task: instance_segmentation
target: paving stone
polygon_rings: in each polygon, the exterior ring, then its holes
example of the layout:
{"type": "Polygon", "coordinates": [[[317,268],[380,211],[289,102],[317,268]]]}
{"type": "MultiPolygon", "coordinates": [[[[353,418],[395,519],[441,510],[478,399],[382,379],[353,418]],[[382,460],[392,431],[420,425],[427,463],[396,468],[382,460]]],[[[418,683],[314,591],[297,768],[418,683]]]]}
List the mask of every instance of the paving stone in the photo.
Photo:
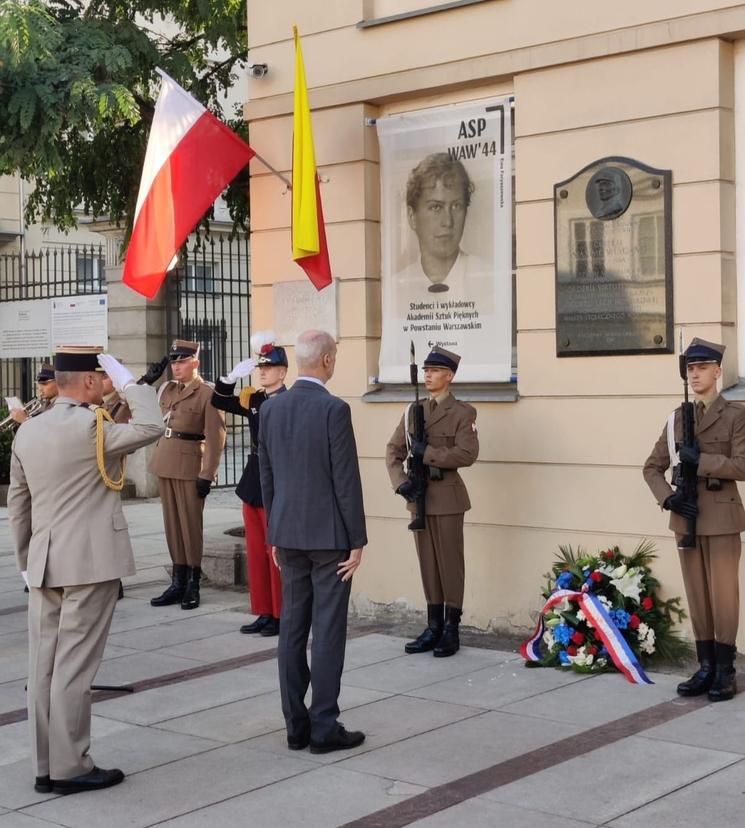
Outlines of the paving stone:
{"type": "Polygon", "coordinates": [[[407,639],[399,637],[373,633],[348,640],[346,645],[345,660],[345,671],[349,672],[355,669],[395,658],[401,657],[404,645],[407,639]]]}
{"type": "MultiPolygon", "coordinates": [[[[675,688],[680,681],[679,677],[660,674],[654,676],[654,685],[633,685],[617,672],[593,676],[582,682],[581,691],[581,722],[587,727],[604,723],[639,711],[664,701],[678,698],[675,688]]],[[[555,689],[537,702],[532,697],[500,707],[504,711],[556,721],[574,722],[578,720],[577,702],[578,690],[573,684],[555,689]]],[[[530,670],[531,674],[540,671],[530,670]]]]}
{"type": "MultiPolygon", "coordinates": [[[[130,775],[121,785],[101,791],[59,798],[30,807],[25,811],[30,815],[75,828],[105,824],[107,828],[143,828],[168,819],[273,783],[278,780],[304,773],[314,765],[288,751],[286,756],[267,759],[267,755],[241,745],[229,745],[143,772],[130,775]]],[[[251,824],[262,825],[262,821],[251,816],[251,824]]]]}
{"type": "Polygon", "coordinates": [[[174,828],[212,828],[216,825],[235,826],[250,824],[270,828],[282,826],[304,826],[310,828],[338,826],[406,799],[424,791],[420,786],[403,785],[384,779],[341,769],[337,766],[328,766],[276,783],[248,795],[241,796],[200,810],[181,818],[163,823],[174,828]]]}
{"type": "MultiPolygon", "coordinates": [[[[287,752],[285,725],[279,691],[263,694],[167,721],[157,725],[158,728],[192,734],[228,743],[242,741],[271,733],[275,736],[266,742],[255,743],[254,747],[282,753],[287,752]]],[[[342,711],[358,708],[385,697],[383,692],[347,687],[342,689],[339,704],[342,711]]]]}
{"type": "Polygon", "coordinates": [[[449,808],[410,824],[419,828],[454,828],[458,826],[468,826],[468,828],[539,828],[586,828],[599,824],[591,821],[580,821],[562,818],[528,809],[477,797],[463,802],[456,806],[449,808]]]}
{"type": "MultiPolygon", "coordinates": [[[[29,755],[17,760],[13,763],[5,764],[0,767],[0,806],[11,810],[23,808],[29,805],[57,798],[51,794],[39,794],[34,791],[34,773],[29,750],[29,755]]],[[[5,824],[12,825],[15,823],[10,822],[5,824]]]]}
{"type": "Polygon", "coordinates": [[[113,685],[120,685],[190,669],[200,666],[199,662],[190,659],[180,658],[164,653],[136,653],[103,661],[94,680],[94,684],[113,685]]]}
{"type": "Polygon", "coordinates": [[[504,653],[504,659],[486,668],[467,673],[417,689],[409,691],[409,695],[430,699],[460,703],[488,709],[496,709],[513,702],[528,698],[532,698],[564,686],[574,685],[590,678],[575,673],[549,669],[533,669],[525,668],[521,661],[504,653]]]}
{"type": "Polygon", "coordinates": [[[276,663],[264,663],[249,667],[216,674],[149,690],[130,696],[125,696],[101,702],[95,706],[97,714],[123,721],[145,725],[161,722],[211,708],[241,699],[256,696],[278,688],[276,663]]]}
{"type": "Polygon", "coordinates": [[[445,783],[580,732],[583,726],[554,722],[543,722],[537,719],[498,712],[487,712],[460,721],[343,761],[342,767],[431,787],[445,783]]]}
{"type": "Polygon", "coordinates": [[[167,648],[157,651],[207,663],[275,649],[278,644],[278,637],[263,637],[259,635],[244,635],[238,632],[238,624],[228,632],[184,643],[168,645],[167,648]]]}
{"type": "Polygon", "coordinates": [[[186,618],[110,635],[109,642],[140,651],[151,651],[190,641],[205,639],[227,632],[234,631],[242,638],[250,638],[254,636],[242,636],[237,631],[240,625],[240,619],[233,613],[214,613],[193,617],[189,616],[186,618]]]}
{"type": "MultiPolygon", "coordinates": [[[[741,760],[738,755],[634,737],[630,737],[484,794],[486,798],[517,805],[530,801],[532,808],[548,813],[581,820],[590,812],[597,823],[605,823],[741,760]],[[591,790],[579,792],[587,783],[591,779],[591,790]]],[[[647,824],[660,828],[657,822],[640,822],[638,814],[634,814],[634,825],[647,824]]],[[[688,813],[683,811],[679,813],[679,821],[687,821],[688,813]]],[[[707,824],[713,824],[707,812],[707,824]]]]}
{"type": "MultiPolygon", "coordinates": [[[[6,682],[0,684],[0,713],[4,713],[10,711],[26,707],[26,692],[25,687],[26,681],[25,677],[23,678],[6,682]]],[[[0,735],[2,730],[0,728],[0,735]]]]}
{"type": "Polygon", "coordinates": [[[429,653],[414,655],[404,655],[379,663],[345,672],[343,681],[348,684],[392,692],[406,692],[429,685],[457,675],[461,675],[493,664],[501,656],[495,651],[466,647],[461,649],[456,656],[443,659],[436,659],[429,653]]]}
{"type": "Polygon", "coordinates": [[[10,812],[0,816],[0,828],[48,828],[52,825],[60,825],[58,823],[47,820],[38,819],[22,813],[10,812]]]}

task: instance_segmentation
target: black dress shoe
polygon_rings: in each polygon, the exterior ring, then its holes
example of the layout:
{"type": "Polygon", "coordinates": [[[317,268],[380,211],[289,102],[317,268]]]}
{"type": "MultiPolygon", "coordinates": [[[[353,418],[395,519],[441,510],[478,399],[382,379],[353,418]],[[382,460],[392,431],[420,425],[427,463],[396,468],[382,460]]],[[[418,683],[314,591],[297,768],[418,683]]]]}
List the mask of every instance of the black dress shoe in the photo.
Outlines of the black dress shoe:
{"type": "Polygon", "coordinates": [[[250,624],[240,626],[240,632],[244,634],[249,634],[260,633],[264,627],[273,617],[269,615],[260,615],[250,624]]]}
{"type": "Polygon", "coordinates": [[[309,729],[295,736],[290,736],[288,733],[287,740],[287,745],[290,750],[304,750],[310,743],[310,731],[309,729]]]}
{"type": "Polygon", "coordinates": [[[264,637],[269,637],[276,636],[279,634],[280,624],[280,620],[270,616],[269,620],[260,631],[260,635],[264,637]]]}
{"type": "Polygon", "coordinates": [[[34,786],[34,790],[39,793],[52,793],[52,783],[49,776],[47,775],[45,776],[36,776],[34,786]]]}
{"type": "Polygon", "coordinates": [[[310,745],[310,752],[316,754],[321,754],[334,751],[354,748],[362,744],[365,739],[365,733],[358,731],[348,731],[340,724],[336,733],[329,739],[323,742],[316,742],[311,738],[309,743],[310,745]]]}
{"type": "Polygon", "coordinates": [[[54,793],[66,795],[107,788],[122,783],[125,774],[119,769],[102,769],[95,766],[90,772],[68,779],[52,781],[52,789],[54,793]]]}
{"type": "Polygon", "coordinates": [[[117,600],[119,600],[123,599],[124,595],[124,591],[122,582],[120,579],[119,583],[117,600]]]}

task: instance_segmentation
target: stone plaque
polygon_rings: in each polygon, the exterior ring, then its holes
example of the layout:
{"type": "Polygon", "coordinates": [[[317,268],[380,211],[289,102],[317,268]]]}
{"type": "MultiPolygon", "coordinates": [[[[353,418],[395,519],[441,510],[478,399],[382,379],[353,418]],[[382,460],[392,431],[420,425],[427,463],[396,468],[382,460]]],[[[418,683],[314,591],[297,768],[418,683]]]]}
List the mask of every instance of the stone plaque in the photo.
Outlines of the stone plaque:
{"type": "Polygon", "coordinates": [[[671,171],[652,168],[629,158],[609,157],[595,162],[554,187],[555,231],[557,356],[607,355],[673,352],[671,193],[671,171]]]}
{"type": "Polygon", "coordinates": [[[318,292],[308,278],[297,281],[275,283],[273,287],[273,308],[274,328],[279,345],[294,345],[298,334],[307,329],[320,329],[326,331],[338,341],[337,300],[337,281],[318,292]]]}

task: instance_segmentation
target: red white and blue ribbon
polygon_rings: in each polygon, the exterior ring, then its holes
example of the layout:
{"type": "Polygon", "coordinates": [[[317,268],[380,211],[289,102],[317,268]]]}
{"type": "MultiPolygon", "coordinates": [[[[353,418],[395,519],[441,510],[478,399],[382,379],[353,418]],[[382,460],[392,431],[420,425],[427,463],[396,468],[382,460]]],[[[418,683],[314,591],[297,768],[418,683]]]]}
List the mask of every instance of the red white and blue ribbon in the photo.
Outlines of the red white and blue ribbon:
{"type": "Polygon", "coordinates": [[[559,589],[554,592],[543,606],[535,632],[520,648],[521,655],[527,661],[540,661],[542,657],[540,651],[540,643],[544,633],[544,615],[565,599],[576,601],[587,619],[588,625],[593,626],[598,636],[604,644],[615,667],[624,674],[629,682],[636,684],[653,684],[643,669],[633,651],[597,596],[587,589],[580,592],[559,589]]]}

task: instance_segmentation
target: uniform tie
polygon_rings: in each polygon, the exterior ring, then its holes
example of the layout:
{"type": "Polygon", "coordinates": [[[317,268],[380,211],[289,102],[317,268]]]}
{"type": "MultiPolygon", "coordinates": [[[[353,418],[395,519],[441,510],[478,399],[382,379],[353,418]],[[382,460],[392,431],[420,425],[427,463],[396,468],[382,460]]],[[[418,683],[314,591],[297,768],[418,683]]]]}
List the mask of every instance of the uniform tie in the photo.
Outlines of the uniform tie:
{"type": "Polygon", "coordinates": [[[696,410],[696,425],[700,425],[705,413],[705,406],[703,401],[698,401],[695,406],[696,410]]]}

